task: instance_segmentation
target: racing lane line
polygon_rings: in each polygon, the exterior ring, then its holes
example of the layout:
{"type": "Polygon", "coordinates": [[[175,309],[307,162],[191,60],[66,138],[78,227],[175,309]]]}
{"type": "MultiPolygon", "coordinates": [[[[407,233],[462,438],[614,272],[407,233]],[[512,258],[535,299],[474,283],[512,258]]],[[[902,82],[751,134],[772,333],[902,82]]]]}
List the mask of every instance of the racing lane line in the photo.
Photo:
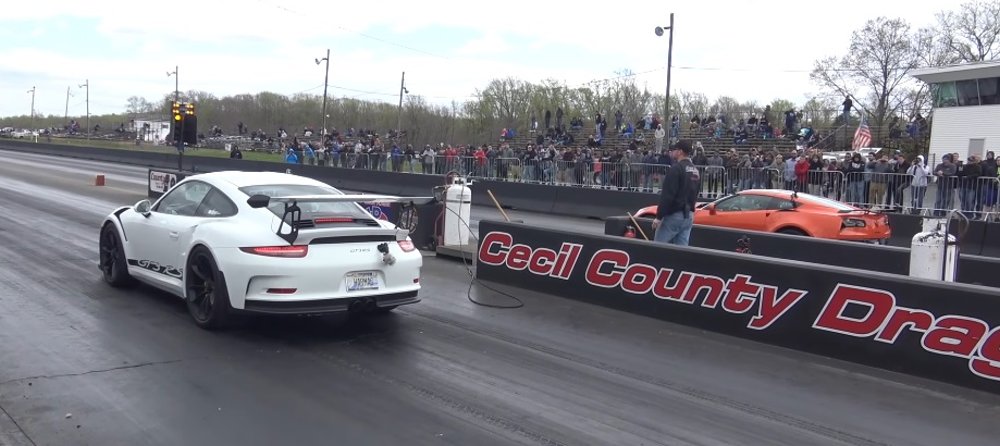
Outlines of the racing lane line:
{"type": "Polygon", "coordinates": [[[20,160],[30,160],[42,166],[49,166],[51,165],[79,169],[92,169],[97,173],[104,173],[111,172],[116,174],[125,176],[130,175],[136,175],[143,178],[148,172],[148,167],[133,164],[115,163],[64,156],[56,156],[3,148],[2,142],[0,144],[0,158],[20,160]]]}
{"type": "Polygon", "coordinates": [[[31,438],[9,414],[4,407],[0,404],[0,445],[7,446],[20,446],[27,445],[38,446],[31,438]]]}

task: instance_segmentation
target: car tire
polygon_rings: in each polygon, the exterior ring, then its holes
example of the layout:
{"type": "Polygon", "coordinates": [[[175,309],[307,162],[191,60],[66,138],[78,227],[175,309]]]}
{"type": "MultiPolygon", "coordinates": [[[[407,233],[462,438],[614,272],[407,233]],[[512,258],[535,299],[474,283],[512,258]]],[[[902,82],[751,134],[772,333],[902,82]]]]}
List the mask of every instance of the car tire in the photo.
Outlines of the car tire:
{"type": "Polygon", "coordinates": [[[128,273],[127,261],[121,238],[115,226],[108,222],[101,230],[99,242],[99,269],[101,270],[103,279],[112,287],[121,288],[134,286],[138,282],[128,273]]]}
{"type": "Polygon", "coordinates": [[[214,258],[208,249],[202,246],[198,246],[190,253],[184,275],[185,287],[185,301],[189,312],[196,325],[204,329],[211,330],[225,328],[230,321],[233,312],[225,280],[214,258]]]}
{"type": "Polygon", "coordinates": [[[803,231],[798,229],[792,228],[785,228],[783,229],[778,231],[778,233],[791,235],[804,236],[809,236],[803,231]]]}

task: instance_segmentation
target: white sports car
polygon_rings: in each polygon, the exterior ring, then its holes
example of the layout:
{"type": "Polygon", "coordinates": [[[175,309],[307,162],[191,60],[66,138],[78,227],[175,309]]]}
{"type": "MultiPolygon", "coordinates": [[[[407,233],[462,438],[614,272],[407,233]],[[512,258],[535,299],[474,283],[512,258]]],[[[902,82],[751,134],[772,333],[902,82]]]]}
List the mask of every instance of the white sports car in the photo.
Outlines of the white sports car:
{"type": "Polygon", "coordinates": [[[357,310],[388,311],[400,305],[419,302],[421,253],[414,248],[407,231],[373,217],[358,202],[397,202],[412,205],[430,202],[433,198],[348,195],[324,183],[305,177],[282,173],[229,171],[193,175],[184,179],[154,202],[143,200],[131,207],[120,207],[106,217],[100,231],[100,268],[106,282],[115,287],[128,286],[140,281],[184,298],[195,323],[204,328],[223,327],[231,315],[240,311],[277,314],[318,314],[357,310]]]}

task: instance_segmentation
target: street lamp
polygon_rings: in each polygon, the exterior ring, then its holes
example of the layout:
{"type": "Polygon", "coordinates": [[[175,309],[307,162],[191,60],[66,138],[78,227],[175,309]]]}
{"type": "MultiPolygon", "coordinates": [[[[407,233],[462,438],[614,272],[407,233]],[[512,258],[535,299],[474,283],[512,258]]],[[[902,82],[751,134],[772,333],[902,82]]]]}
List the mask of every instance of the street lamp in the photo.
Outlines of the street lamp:
{"type": "Polygon", "coordinates": [[[327,92],[328,82],[329,66],[330,50],[327,48],[326,57],[319,59],[320,58],[315,59],[315,62],[318,66],[322,61],[326,61],[326,71],[324,81],[324,89],[322,111],[322,129],[321,133],[324,138],[327,132],[327,92]]]}
{"type": "Polygon", "coordinates": [[[400,90],[399,97],[399,102],[397,116],[397,124],[396,133],[398,139],[401,129],[401,111],[403,95],[404,93],[407,94],[409,93],[405,86],[405,71],[402,73],[400,90]]]}
{"type": "Polygon", "coordinates": [[[91,138],[90,137],[91,131],[90,123],[89,104],[89,79],[85,80],[85,84],[78,85],[80,89],[86,87],[86,102],[87,124],[87,139],[91,138]]]}
{"type": "Polygon", "coordinates": [[[665,113],[664,120],[669,123],[672,131],[672,118],[670,114],[670,87],[671,79],[672,57],[673,36],[674,28],[674,13],[670,13],[669,25],[665,28],[657,26],[654,31],[656,35],[662,37],[665,30],[669,30],[668,57],[667,79],[665,103],[665,113]]]}

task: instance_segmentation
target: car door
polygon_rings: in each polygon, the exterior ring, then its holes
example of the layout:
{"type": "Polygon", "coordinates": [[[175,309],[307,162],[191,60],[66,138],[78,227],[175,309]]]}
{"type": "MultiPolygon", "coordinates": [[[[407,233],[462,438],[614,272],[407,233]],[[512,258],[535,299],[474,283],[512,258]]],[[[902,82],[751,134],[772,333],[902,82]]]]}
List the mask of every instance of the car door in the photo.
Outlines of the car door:
{"type": "Polygon", "coordinates": [[[722,200],[715,204],[714,213],[710,212],[704,219],[704,224],[739,229],[762,231],[766,230],[767,217],[773,211],[770,197],[750,194],[740,194],[722,200]]]}
{"type": "Polygon", "coordinates": [[[145,270],[149,278],[175,290],[182,289],[181,282],[183,269],[182,256],[182,234],[189,233],[202,218],[197,215],[198,210],[205,198],[213,188],[207,183],[200,181],[188,181],[178,185],[170,191],[155,204],[146,218],[135,224],[133,231],[136,242],[133,254],[136,258],[133,264],[145,270]]]}

